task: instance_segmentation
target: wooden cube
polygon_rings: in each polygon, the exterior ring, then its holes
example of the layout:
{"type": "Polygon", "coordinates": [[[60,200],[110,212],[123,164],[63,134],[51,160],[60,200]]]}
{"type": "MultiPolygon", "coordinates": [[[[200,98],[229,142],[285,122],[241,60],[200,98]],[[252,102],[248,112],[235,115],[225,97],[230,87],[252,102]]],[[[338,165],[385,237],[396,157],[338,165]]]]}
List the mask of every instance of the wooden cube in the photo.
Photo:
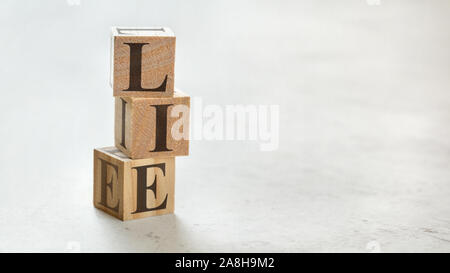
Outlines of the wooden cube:
{"type": "Polygon", "coordinates": [[[129,157],[135,159],[153,157],[167,157],[188,155],[189,151],[189,117],[190,97],[178,90],[175,91],[174,97],[168,98],[147,98],[115,97],[115,145],[125,154],[129,157]]]}
{"type": "Polygon", "coordinates": [[[106,147],[104,148],[94,149],[94,206],[99,209],[104,211],[109,214],[122,220],[127,220],[172,213],[174,212],[175,159],[174,157],[166,158],[152,158],[136,160],[130,159],[115,147],[106,147]]]}
{"type": "Polygon", "coordinates": [[[113,27],[111,41],[111,82],[114,96],[153,97],[169,97],[173,95],[174,89],[175,34],[167,27],[143,28],[135,28],[113,27]]]}

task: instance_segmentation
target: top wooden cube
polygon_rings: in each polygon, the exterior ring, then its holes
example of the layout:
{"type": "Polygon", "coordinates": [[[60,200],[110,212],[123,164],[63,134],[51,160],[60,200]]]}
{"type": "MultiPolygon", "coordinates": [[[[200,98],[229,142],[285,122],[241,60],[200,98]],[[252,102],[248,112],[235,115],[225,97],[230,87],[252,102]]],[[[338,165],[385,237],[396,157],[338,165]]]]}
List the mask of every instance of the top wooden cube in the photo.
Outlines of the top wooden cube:
{"type": "Polygon", "coordinates": [[[113,88],[114,96],[127,97],[173,97],[174,87],[175,35],[170,29],[165,27],[139,28],[113,27],[111,41],[111,84],[113,88]]]}

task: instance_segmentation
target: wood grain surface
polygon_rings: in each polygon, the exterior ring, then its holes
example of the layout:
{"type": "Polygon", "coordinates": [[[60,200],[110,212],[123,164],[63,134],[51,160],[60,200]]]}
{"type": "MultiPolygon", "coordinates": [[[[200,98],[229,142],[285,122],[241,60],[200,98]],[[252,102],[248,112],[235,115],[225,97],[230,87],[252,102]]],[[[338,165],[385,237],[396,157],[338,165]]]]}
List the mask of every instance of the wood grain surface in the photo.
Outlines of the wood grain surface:
{"type": "Polygon", "coordinates": [[[93,201],[95,207],[121,220],[128,220],[166,214],[174,212],[175,169],[175,158],[153,158],[133,160],[128,157],[115,147],[107,147],[94,149],[94,197],[93,201]],[[139,179],[145,183],[139,185],[139,179]],[[139,206],[139,202],[144,205],[139,206]]]}
{"type": "Polygon", "coordinates": [[[134,159],[156,157],[184,156],[189,154],[189,117],[190,97],[178,90],[176,90],[174,97],[168,98],[145,98],[115,97],[115,146],[129,157],[134,159]],[[172,110],[176,107],[181,107],[187,110],[177,115],[172,110]],[[162,111],[157,115],[157,106],[167,105],[166,111],[162,111]],[[182,138],[172,133],[173,129],[175,133],[183,132],[184,137],[182,138]],[[167,119],[165,124],[161,119],[165,118],[167,119]],[[165,145],[158,145],[163,141],[165,141],[165,145]],[[167,148],[161,151],[160,146],[167,148]],[[181,127],[179,123],[183,123],[181,127]],[[160,122],[157,121],[159,117],[160,122]]]}
{"type": "Polygon", "coordinates": [[[174,73],[175,51],[175,43],[176,39],[174,34],[170,29],[165,27],[159,28],[129,28],[113,27],[111,41],[111,82],[114,96],[151,97],[169,97],[173,95],[174,91],[174,73]],[[130,75],[130,70],[136,72],[141,71],[140,75],[139,86],[143,89],[153,89],[159,87],[165,82],[165,89],[157,91],[144,91],[133,88],[130,78],[135,78],[130,75]],[[139,49],[135,48],[137,54],[140,58],[140,65],[130,67],[132,47],[131,43],[138,44],[142,44],[139,49]]]}

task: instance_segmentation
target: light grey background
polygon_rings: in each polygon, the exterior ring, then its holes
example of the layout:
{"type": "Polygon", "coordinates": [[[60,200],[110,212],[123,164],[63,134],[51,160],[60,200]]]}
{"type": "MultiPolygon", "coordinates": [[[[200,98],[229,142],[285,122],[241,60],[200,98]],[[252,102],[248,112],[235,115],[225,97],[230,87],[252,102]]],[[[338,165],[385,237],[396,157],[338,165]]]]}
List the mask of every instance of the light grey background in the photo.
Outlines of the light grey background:
{"type": "Polygon", "coordinates": [[[327,1],[91,1],[84,0],[34,1],[2,0],[0,4],[0,80],[1,91],[0,140],[2,144],[0,171],[0,251],[138,251],[271,251],[284,252],[365,251],[450,252],[450,49],[450,1],[331,0],[327,1]],[[136,26],[170,26],[177,34],[176,87],[211,104],[280,104],[280,148],[273,152],[260,152],[258,143],[245,141],[192,141],[190,157],[177,158],[176,214],[127,222],[121,222],[92,207],[92,148],[113,145],[113,97],[109,84],[109,28],[113,25],[136,26]]]}

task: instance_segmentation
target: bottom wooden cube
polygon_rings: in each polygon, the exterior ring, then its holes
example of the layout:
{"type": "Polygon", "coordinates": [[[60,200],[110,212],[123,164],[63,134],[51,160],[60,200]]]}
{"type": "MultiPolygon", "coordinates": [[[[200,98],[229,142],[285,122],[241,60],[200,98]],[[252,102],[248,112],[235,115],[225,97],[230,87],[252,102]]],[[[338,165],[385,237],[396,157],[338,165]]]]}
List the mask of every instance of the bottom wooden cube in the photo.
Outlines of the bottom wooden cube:
{"type": "Polygon", "coordinates": [[[94,149],[94,206],[99,209],[122,220],[128,220],[158,215],[174,213],[175,157],[163,158],[130,159],[115,147],[106,147],[102,148],[94,149]]]}

